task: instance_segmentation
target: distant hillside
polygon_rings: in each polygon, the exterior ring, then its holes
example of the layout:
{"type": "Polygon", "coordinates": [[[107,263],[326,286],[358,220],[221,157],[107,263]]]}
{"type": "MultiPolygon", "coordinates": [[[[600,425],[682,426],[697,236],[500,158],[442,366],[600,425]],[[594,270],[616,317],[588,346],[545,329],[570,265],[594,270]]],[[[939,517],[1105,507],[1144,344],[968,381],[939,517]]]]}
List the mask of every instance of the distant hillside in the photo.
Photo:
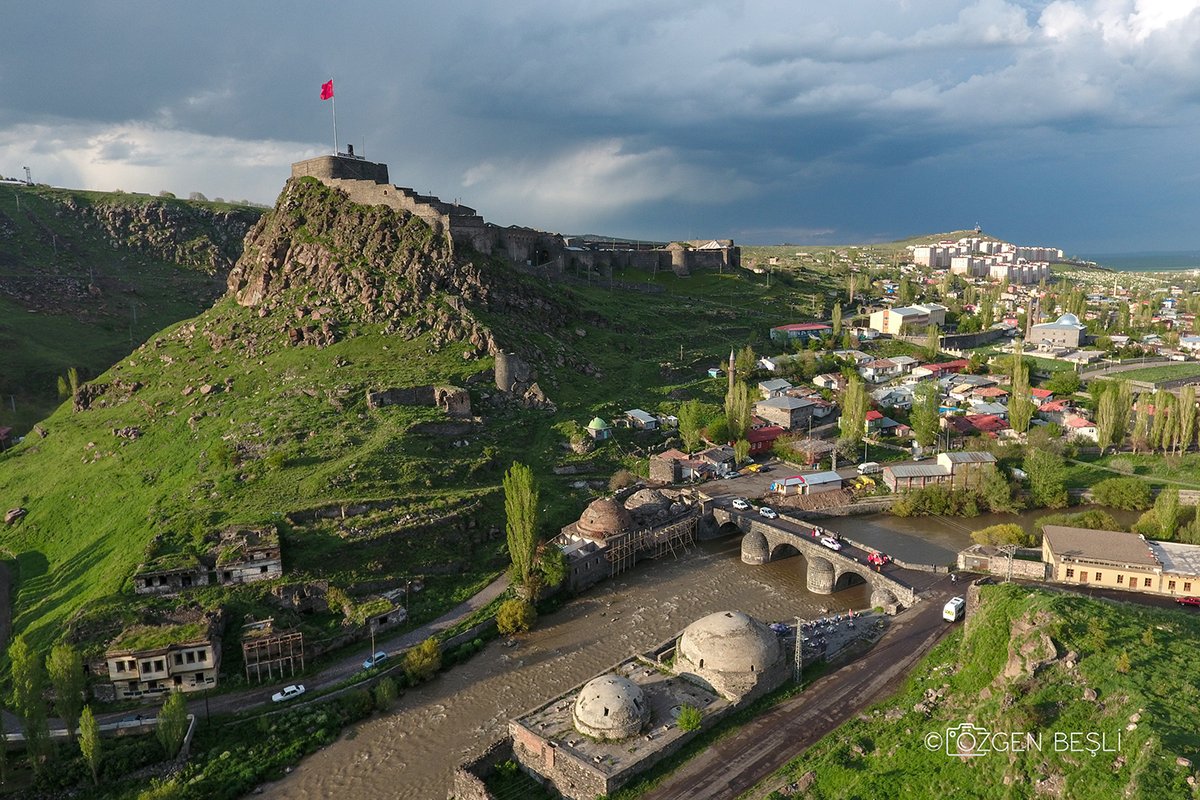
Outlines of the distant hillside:
{"type": "Polygon", "coordinates": [[[223,292],[225,276],[241,253],[241,239],[263,212],[260,208],[119,193],[103,193],[9,185],[0,188],[0,394],[5,402],[0,410],[0,426],[15,427],[20,434],[54,407],[56,378],[74,365],[86,376],[97,375],[156,330],[205,309],[223,292]]]}
{"type": "MultiPolygon", "coordinates": [[[[391,209],[356,205],[339,192],[308,178],[288,182],[275,209],[254,224],[222,298],[199,316],[167,326],[61,406],[21,445],[0,457],[0,507],[25,507],[29,514],[6,532],[4,544],[17,567],[14,625],[42,645],[65,634],[94,650],[124,626],[180,606],[225,609],[234,619],[268,616],[303,628],[315,642],[333,636],[375,592],[419,574],[427,590],[414,600],[414,618],[428,619],[494,576],[505,565],[500,477],[515,459],[532,465],[543,487],[544,534],[571,520],[618,466],[635,466],[662,439],[625,430],[591,453],[583,446],[582,426],[597,413],[612,421],[631,408],[675,412],[685,397],[719,403],[724,385],[704,373],[734,346],[764,345],[769,326],[812,312],[815,286],[796,279],[766,281],[746,273],[565,275],[549,280],[529,275],[503,260],[455,251],[420,219],[391,209]],[[275,524],[281,531],[285,578],[277,583],[199,589],[174,600],[134,598],[130,576],[141,562],[184,560],[211,553],[220,530],[230,524],[275,524]],[[302,616],[279,598],[315,588],[330,592],[329,608],[302,616]],[[501,352],[519,384],[517,396],[497,391],[492,370],[501,352]],[[470,418],[448,414],[463,400],[455,385],[470,394],[470,418]],[[342,506],[362,512],[341,517],[342,506]]],[[[226,671],[237,672],[237,639],[229,640],[226,671]]]]}

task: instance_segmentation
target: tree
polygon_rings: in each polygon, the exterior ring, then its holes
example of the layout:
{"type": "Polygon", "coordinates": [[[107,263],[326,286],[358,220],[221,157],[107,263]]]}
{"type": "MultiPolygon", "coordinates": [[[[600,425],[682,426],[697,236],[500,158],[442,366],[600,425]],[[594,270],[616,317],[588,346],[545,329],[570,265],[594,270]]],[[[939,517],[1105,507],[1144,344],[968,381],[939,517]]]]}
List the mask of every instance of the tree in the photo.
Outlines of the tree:
{"type": "Polygon", "coordinates": [[[1148,508],[1152,505],[1150,486],[1139,478],[1128,477],[1124,478],[1109,478],[1096,483],[1091,489],[1093,502],[1099,505],[1126,510],[1143,510],[1148,508]]]}
{"type": "Polygon", "coordinates": [[[65,723],[69,740],[73,741],[84,699],[85,681],[82,660],[77,650],[67,642],[61,642],[53,647],[47,662],[47,671],[55,699],[55,709],[58,715],[65,723]]]}
{"type": "Polygon", "coordinates": [[[842,411],[839,423],[841,439],[849,441],[851,447],[857,447],[862,441],[865,435],[865,420],[868,409],[867,393],[863,383],[858,377],[851,377],[842,399],[842,411]]]}
{"type": "Polygon", "coordinates": [[[1153,511],[1158,524],[1160,537],[1166,539],[1173,539],[1179,526],[1181,515],[1179,492],[1178,488],[1172,486],[1163,489],[1155,500],[1153,511]]]}
{"type": "Polygon", "coordinates": [[[1118,411],[1117,407],[1118,393],[1112,390],[1102,392],[1100,399],[1097,414],[1097,443],[1102,455],[1115,440],[1118,411]]]}
{"type": "Polygon", "coordinates": [[[741,380],[745,380],[757,368],[757,357],[753,349],[749,344],[736,353],[735,364],[736,377],[741,380]]]}
{"type": "Polygon", "coordinates": [[[1012,387],[1009,403],[1009,422],[1015,432],[1024,433],[1029,429],[1036,406],[1031,397],[1028,376],[1028,368],[1024,365],[1019,349],[1014,355],[1012,370],[1012,387]]]}
{"type": "Polygon", "coordinates": [[[84,706],[80,716],[79,729],[79,744],[84,760],[90,768],[92,774],[94,785],[98,785],[98,770],[102,760],[102,746],[99,726],[89,706],[84,706]]]}
{"type": "Polygon", "coordinates": [[[724,443],[729,441],[732,437],[727,419],[723,414],[717,416],[709,422],[706,428],[707,437],[711,442],[718,443],[724,443]]]}
{"type": "Polygon", "coordinates": [[[1081,384],[1081,380],[1078,374],[1073,371],[1064,371],[1055,372],[1046,383],[1045,388],[1059,396],[1063,396],[1072,395],[1079,391],[1081,384]]]}
{"type": "Polygon", "coordinates": [[[751,416],[751,406],[748,387],[745,382],[737,381],[731,389],[727,391],[725,401],[726,420],[728,425],[730,438],[735,440],[744,437],[745,433],[749,428],[751,416]]]}
{"type": "Polygon", "coordinates": [[[939,391],[936,383],[927,381],[919,384],[914,392],[912,409],[910,415],[910,423],[918,443],[923,448],[932,446],[937,439],[939,422],[939,391]]]}
{"type": "Polygon", "coordinates": [[[736,440],[733,446],[734,450],[735,466],[740,466],[749,460],[750,444],[745,438],[736,440]]]}
{"type": "Polygon", "coordinates": [[[1187,451],[1191,446],[1196,434],[1196,390],[1194,385],[1189,385],[1182,388],[1180,393],[1177,412],[1178,416],[1178,449],[1181,454],[1187,451]]]}
{"type": "Polygon", "coordinates": [[[834,338],[835,337],[840,336],[842,331],[842,311],[841,302],[836,302],[833,307],[831,317],[831,325],[834,338]]]}
{"type": "Polygon", "coordinates": [[[405,651],[403,662],[403,669],[410,683],[414,684],[422,682],[433,677],[441,667],[441,651],[437,639],[430,637],[420,644],[405,651]]]}
{"type": "Polygon", "coordinates": [[[544,586],[554,588],[560,585],[566,577],[568,572],[568,566],[561,549],[553,543],[545,543],[539,549],[537,559],[537,569],[541,579],[540,583],[544,586]]]}
{"type": "Polygon", "coordinates": [[[678,413],[680,435],[683,441],[685,450],[689,453],[693,452],[699,447],[701,440],[701,434],[705,419],[704,405],[698,400],[693,399],[682,403],[678,413]]]}
{"type": "Polygon", "coordinates": [[[980,497],[983,503],[991,513],[1015,513],[1021,509],[1022,504],[1013,497],[1012,486],[1004,474],[993,465],[987,465],[984,473],[984,477],[978,489],[980,497]]]}
{"type": "Polygon", "coordinates": [[[172,690],[159,712],[156,735],[166,754],[167,759],[174,759],[179,753],[188,729],[188,714],[185,700],[182,692],[172,690]]]}
{"type": "Polygon", "coordinates": [[[194,191],[188,194],[188,199],[191,201],[207,201],[208,199],[202,192],[194,191]]]}
{"type": "Polygon", "coordinates": [[[58,394],[60,399],[75,398],[78,394],[80,383],[79,373],[77,367],[70,367],[65,377],[59,376],[57,384],[58,394]]]}
{"type": "Polygon", "coordinates": [[[926,334],[925,353],[928,360],[935,361],[939,353],[940,341],[939,331],[936,325],[928,325],[926,334]]]}
{"type": "Polygon", "coordinates": [[[26,741],[26,749],[35,772],[41,772],[41,758],[49,741],[46,705],[44,695],[46,680],[43,662],[38,654],[32,650],[23,636],[16,636],[9,649],[11,668],[12,706],[21,722],[26,741]]]}
{"type": "Polygon", "coordinates": [[[1068,494],[1066,486],[1066,467],[1062,457],[1050,452],[1039,450],[1032,450],[1024,457],[1023,468],[1028,477],[1030,498],[1035,507],[1059,508],[1066,506],[1068,501],[1068,494]]]}
{"type": "Polygon", "coordinates": [[[496,616],[497,628],[500,633],[506,635],[517,633],[527,632],[531,629],[536,618],[536,610],[532,604],[525,600],[518,598],[514,598],[504,602],[497,610],[496,616]]]}
{"type": "Polygon", "coordinates": [[[1131,662],[1127,651],[1122,650],[1117,659],[1115,666],[1116,673],[1125,674],[1129,672],[1131,668],[1131,662]]]}
{"type": "Polygon", "coordinates": [[[1164,390],[1160,389],[1155,392],[1153,399],[1154,414],[1150,431],[1149,446],[1151,451],[1159,449],[1164,443],[1164,434],[1166,433],[1167,423],[1170,415],[1169,406],[1171,395],[1164,390]]]}
{"type": "Polygon", "coordinates": [[[1132,449],[1135,454],[1149,446],[1149,431],[1151,427],[1149,409],[1149,402],[1146,395],[1142,394],[1138,398],[1136,415],[1131,440],[1132,449]]]}
{"type": "Polygon", "coordinates": [[[1014,523],[1007,523],[989,526],[971,533],[971,538],[976,544],[985,545],[998,545],[1013,544],[1026,547],[1033,545],[1033,537],[1019,525],[1014,523]]]}
{"type": "Polygon", "coordinates": [[[529,467],[515,461],[503,479],[505,503],[507,543],[515,581],[523,586],[527,586],[532,572],[537,544],[537,532],[539,520],[539,495],[532,471],[529,467]]]}

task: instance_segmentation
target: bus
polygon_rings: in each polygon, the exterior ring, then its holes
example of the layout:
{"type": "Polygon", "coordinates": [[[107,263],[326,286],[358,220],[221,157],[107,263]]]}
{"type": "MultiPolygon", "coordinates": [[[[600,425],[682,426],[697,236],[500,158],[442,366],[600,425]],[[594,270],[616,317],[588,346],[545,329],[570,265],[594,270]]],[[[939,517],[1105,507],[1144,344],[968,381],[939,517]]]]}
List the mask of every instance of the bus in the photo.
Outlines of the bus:
{"type": "Polygon", "coordinates": [[[943,620],[950,622],[955,622],[963,618],[965,614],[965,599],[962,597],[954,597],[945,604],[943,611],[943,620]]]}

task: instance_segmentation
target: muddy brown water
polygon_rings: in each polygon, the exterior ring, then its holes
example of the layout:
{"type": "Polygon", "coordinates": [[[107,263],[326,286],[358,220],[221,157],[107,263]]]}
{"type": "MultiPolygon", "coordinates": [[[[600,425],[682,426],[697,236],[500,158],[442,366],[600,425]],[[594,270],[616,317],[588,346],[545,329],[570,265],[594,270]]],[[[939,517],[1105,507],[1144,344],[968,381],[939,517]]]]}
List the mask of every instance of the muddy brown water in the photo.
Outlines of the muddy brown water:
{"type": "MultiPolygon", "coordinates": [[[[335,743],[308,758],[283,780],[264,787],[263,796],[280,800],[316,800],[320,798],[446,798],[451,773],[458,763],[475,756],[506,733],[508,720],[564,692],[632,654],[651,648],[709,612],[738,609],[767,622],[819,615],[824,607],[837,612],[868,607],[869,587],[858,584],[830,596],[810,594],[805,587],[805,563],[797,556],[757,567],[741,564],[739,536],[703,543],[688,557],[643,563],[614,580],[600,584],[560,610],[538,620],[537,628],[512,649],[494,641],[467,663],[455,667],[426,685],[403,695],[390,713],[357,725],[335,743]]],[[[1001,521],[1029,523],[1046,512],[1028,512],[1022,515],[968,520],[931,518],[898,519],[884,515],[828,520],[820,524],[912,562],[951,563],[955,552],[969,544],[969,531],[1001,521]]]]}

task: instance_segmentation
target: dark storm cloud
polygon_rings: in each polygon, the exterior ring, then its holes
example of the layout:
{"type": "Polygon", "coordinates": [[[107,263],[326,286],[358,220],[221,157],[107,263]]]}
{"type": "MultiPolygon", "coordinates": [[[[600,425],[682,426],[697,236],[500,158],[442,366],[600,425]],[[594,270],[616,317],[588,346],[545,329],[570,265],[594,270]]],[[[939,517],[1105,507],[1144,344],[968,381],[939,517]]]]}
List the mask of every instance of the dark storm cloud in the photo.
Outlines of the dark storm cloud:
{"type": "Polygon", "coordinates": [[[1196,216],[1199,167],[1190,132],[1200,120],[1200,16],[1191,0],[1060,0],[1041,2],[923,0],[833,8],[825,2],[540,2],[415,4],[81,2],[9,8],[0,55],[0,173],[13,174],[27,161],[48,182],[274,199],[290,161],[331,148],[330,104],[317,100],[317,86],[332,75],[336,83],[339,138],[390,164],[394,181],[468,202],[497,222],[665,239],[695,234],[840,241],[963,227],[982,215],[1013,237],[1103,250],[1106,240],[1125,240],[1127,248],[1195,246],[1177,220],[1196,216]]]}

